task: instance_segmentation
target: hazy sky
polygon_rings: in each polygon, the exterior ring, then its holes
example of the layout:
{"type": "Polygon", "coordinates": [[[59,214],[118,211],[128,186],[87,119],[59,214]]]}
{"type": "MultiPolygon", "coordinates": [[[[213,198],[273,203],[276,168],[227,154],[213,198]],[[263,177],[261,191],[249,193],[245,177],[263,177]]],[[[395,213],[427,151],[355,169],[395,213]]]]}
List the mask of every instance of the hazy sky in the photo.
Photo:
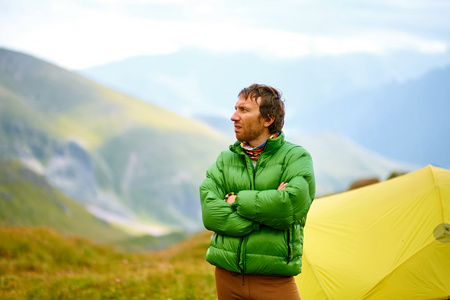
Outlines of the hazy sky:
{"type": "Polygon", "coordinates": [[[28,53],[70,69],[80,69],[138,55],[167,53],[174,52],[184,47],[204,48],[214,51],[248,51],[270,58],[287,58],[316,55],[338,55],[348,53],[364,52],[382,55],[391,51],[402,50],[431,54],[448,53],[450,49],[450,0],[280,0],[276,1],[260,0],[191,0],[129,0],[0,0],[0,46],[28,53]]]}

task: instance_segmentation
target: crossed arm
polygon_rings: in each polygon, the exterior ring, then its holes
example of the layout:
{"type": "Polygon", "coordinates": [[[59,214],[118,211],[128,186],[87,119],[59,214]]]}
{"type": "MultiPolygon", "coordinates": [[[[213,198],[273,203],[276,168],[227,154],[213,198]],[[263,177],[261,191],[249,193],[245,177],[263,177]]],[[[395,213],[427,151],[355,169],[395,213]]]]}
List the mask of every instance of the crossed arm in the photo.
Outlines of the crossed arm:
{"type": "Polygon", "coordinates": [[[295,220],[300,218],[307,213],[311,200],[309,196],[307,184],[304,178],[293,178],[293,183],[281,183],[277,189],[260,191],[250,190],[246,190],[240,191],[235,195],[228,197],[227,201],[224,201],[225,192],[219,188],[211,178],[207,178],[200,188],[202,206],[203,222],[206,228],[215,232],[231,236],[243,236],[260,229],[261,224],[277,229],[284,230],[288,228],[293,224],[295,220]]]}
{"type": "MultiPolygon", "coordinates": [[[[234,203],[236,198],[236,194],[229,196],[226,200],[227,203],[231,205],[232,204],[234,203]]],[[[288,184],[289,183],[285,183],[283,182],[278,186],[277,190],[284,190],[288,184]]]]}

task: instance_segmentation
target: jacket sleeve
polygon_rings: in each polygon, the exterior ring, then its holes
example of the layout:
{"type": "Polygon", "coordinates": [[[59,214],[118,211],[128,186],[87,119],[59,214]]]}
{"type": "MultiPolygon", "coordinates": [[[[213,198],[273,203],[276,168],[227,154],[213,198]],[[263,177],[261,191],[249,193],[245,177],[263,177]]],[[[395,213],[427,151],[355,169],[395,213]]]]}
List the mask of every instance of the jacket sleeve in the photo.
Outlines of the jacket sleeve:
{"type": "Polygon", "coordinates": [[[226,193],[224,187],[224,178],[222,170],[222,161],[220,155],[218,159],[207,171],[206,178],[200,185],[200,194],[203,223],[206,229],[211,230],[217,233],[232,236],[238,237],[246,235],[255,230],[259,230],[259,224],[240,215],[224,200],[226,193]]]}
{"type": "Polygon", "coordinates": [[[281,182],[287,182],[288,184],[284,190],[266,190],[262,191],[252,190],[245,190],[238,193],[235,201],[232,206],[240,216],[279,230],[283,230],[287,229],[294,223],[305,217],[308,211],[315,194],[315,182],[311,156],[305,150],[298,151],[299,148],[294,148],[286,154],[286,168],[281,178],[281,182]]]}

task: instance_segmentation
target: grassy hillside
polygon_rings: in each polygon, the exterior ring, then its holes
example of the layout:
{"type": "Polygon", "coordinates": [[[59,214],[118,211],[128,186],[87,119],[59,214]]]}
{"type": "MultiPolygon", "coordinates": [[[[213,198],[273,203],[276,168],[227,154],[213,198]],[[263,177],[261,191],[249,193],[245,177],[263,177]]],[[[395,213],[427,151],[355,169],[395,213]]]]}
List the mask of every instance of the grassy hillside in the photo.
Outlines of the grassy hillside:
{"type": "Polygon", "coordinates": [[[130,237],[125,233],[96,218],[77,203],[61,194],[60,192],[52,187],[43,176],[34,173],[18,163],[10,162],[0,162],[0,221],[4,224],[34,226],[45,226],[55,228],[61,233],[68,235],[86,236],[84,237],[101,242],[110,242],[125,239],[130,237]]]}
{"type": "Polygon", "coordinates": [[[210,238],[210,232],[203,232],[172,248],[164,251],[141,254],[127,254],[116,252],[111,248],[96,245],[83,239],[62,237],[53,231],[41,228],[19,227],[0,227],[0,299],[128,299],[165,299],[216,299],[213,269],[204,259],[210,238]]]}

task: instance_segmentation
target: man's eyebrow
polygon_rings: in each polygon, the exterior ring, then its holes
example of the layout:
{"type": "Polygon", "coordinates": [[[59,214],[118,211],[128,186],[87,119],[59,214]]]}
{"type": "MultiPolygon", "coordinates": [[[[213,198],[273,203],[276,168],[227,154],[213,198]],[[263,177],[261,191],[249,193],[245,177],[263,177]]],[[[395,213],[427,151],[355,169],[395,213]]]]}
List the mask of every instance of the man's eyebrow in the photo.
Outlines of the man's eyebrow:
{"type": "Polygon", "coordinates": [[[234,107],[236,108],[234,109],[243,108],[249,109],[249,105],[244,104],[246,103],[242,103],[240,104],[234,107]]]}

